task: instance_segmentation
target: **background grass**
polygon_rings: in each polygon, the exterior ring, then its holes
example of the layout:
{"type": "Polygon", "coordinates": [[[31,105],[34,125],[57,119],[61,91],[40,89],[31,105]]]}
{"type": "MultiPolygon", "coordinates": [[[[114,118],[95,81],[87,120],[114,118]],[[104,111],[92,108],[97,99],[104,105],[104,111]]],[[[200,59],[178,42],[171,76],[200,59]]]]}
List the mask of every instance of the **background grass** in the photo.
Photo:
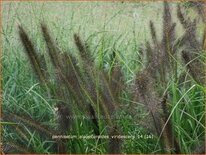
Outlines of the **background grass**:
{"type": "MultiPolygon", "coordinates": [[[[149,27],[149,21],[153,19],[159,39],[161,35],[162,19],[162,2],[122,3],[118,2],[22,2],[2,2],[2,17],[3,22],[2,33],[3,46],[2,55],[2,73],[3,101],[2,105],[3,111],[3,116],[7,117],[7,111],[13,111],[21,113],[41,122],[44,124],[55,128],[55,116],[52,108],[57,101],[44,94],[45,90],[41,88],[37,81],[33,75],[19,39],[17,26],[21,25],[25,28],[34,44],[36,49],[46,57],[46,48],[40,29],[40,22],[46,23],[52,35],[61,51],[68,52],[75,55],[76,51],[73,39],[73,34],[78,33],[88,44],[93,57],[95,58],[96,64],[100,63],[105,69],[109,68],[110,55],[113,50],[117,50],[119,55],[118,58],[121,64],[121,68],[124,74],[124,78],[128,88],[131,86],[136,75],[142,66],[138,65],[138,47],[142,44],[151,39],[149,27]]],[[[204,139],[204,88],[192,79],[183,80],[180,84],[172,77],[168,84],[168,89],[170,90],[169,101],[172,122],[174,126],[175,134],[180,144],[182,153],[190,153],[195,149],[197,145],[202,146],[204,139]]],[[[139,121],[144,119],[145,112],[141,108],[141,103],[130,104],[132,102],[128,96],[129,89],[122,93],[126,94],[121,98],[122,102],[120,110],[115,113],[121,118],[116,120],[124,135],[133,135],[137,138],[123,141],[122,149],[122,153],[159,153],[158,137],[149,139],[138,137],[140,135],[151,134],[147,129],[143,127],[139,121]],[[132,108],[132,111],[127,110],[132,108]]],[[[22,144],[32,148],[35,153],[55,153],[51,145],[55,142],[45,140],[39,132],[31,131],[29,127],[23,126],[28,143],[22,140],[22,144]]],[[[106,153],[105,147],[108,144],[106,140],[99,144],[94,140],[74,140],[68,141],[68,153],[106,153]]],[[[80,119],[75,119],[70,135],[87,135],[92,134],[91,122],[80,119]]],[[[18,136],[9,128],[10,124],[3,124],[3,142],[18,139],[18,136]]],[[[176,17],[175,3],[171,3],[172,13],[172,17],[177,23],[177,32],[179,38],[184,32],[176,17]]],[[[204,25],[200,22],[197,33],[200,37],[203,33],[204,25]]],[[[178,69],[178,78],[185,70],[185,65],[180,65],[178,69]]],[[[189,9],[188,14],[192,18],[196,17],[193,11],[189,9]]],[[[106,129],[103,125],[101,129],[102,134],[107,134],[106,129]]]]}

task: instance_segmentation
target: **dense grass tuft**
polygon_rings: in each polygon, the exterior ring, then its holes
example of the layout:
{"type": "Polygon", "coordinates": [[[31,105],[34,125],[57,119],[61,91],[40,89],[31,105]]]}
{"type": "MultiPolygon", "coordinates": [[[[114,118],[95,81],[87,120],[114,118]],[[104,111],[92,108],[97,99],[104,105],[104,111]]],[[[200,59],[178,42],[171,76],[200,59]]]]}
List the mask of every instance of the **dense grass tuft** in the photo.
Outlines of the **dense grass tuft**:
{"type": "Polygon", "coordinates": [[[203,45],[205,41],[204,35],[203,24],[202,3],[190,2],[179,3],[167,2],[160,3],[152,2],[123,3],[115,2],[89,2],[85,3],[75,2],[43,3],[11,2],[3,2],[3,26],[2,81],[3,88],[2,97],[3,118],[1,123],[3,127],[3,153],[60,153],[84,153],[88,154],[95,153],[145,153],[204,153],[204,110],[204,52],[203,45]],[[69,136],[68,139],[54,137],[59,135],[69,136]],[[25,13],[32,18],[24,17],[25,13]]]}

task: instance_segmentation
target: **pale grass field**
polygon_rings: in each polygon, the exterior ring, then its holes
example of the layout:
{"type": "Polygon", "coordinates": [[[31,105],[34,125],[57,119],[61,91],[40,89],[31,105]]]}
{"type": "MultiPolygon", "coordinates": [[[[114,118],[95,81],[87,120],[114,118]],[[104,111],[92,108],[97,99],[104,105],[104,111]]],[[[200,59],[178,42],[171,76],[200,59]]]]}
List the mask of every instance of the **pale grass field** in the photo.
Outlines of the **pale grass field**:
{"type": "MultiPolygon", "coordinates": [[[[117,38],[122,35],[121,39],[122,39],[121,45],[127,46],[134,38],[138,45],[140,45],[150,38],[149,22],[150,20],[154,21],[159,36],[161,36],[161,30],[162,25],[160,24],[162,20],[162,2],[151,2],[131,3],[109,2],[20,2],[3,2],[3,12],[2,16],[3,20],[3,38],[7,38],[12,45],[18,47],[19,42],[17,35],[17,25],[23,25],[31,36],[39,43],[39,38],[34,37],[40,34],[39,24],[43,22],[48,25],[56,40],[59,41],[60,47],[64,48],[64,49],[73,47],[73,33],[79,33],[83,39],[88,39],[91,35],[96,35],[94,42],[98,42],[99,38],[103,35],[110,37],[117,38]]],[[[173,4],[172,14],[175,18],[175,4],[173,4]]],[[[181,27],[178,23],[179,28],[181,31],[181,27]]]]}
{"type": "MultiPolygon", "coordinates": [[[[162,18],[162,2],[138,2],[134,3],[106,2],[2,2],[2,13],[3,33],[2,37],[10,44],[8,52],[13,48],[16,49],[20,48],[18,34],[18,25],[23,25],[37,46],[42,48],[38,50],[45,50],[41,44],[40,23],[44,23],[47,24],[52,34],[57,41],[61,49],[65,51],[74,47],[73,40],[73,34],[78,33],[85,40],[94,38],[90,41],[94,44],[98,44],[102,37],[105,36],[108,38],[113,38],[114,42],[118,39],[116,46],[128,46],[125,52],[126,55],[134,55],[133,50],[130,45],[134,43],[136,47],[144,43],[152,37],[150,36],[149,23],[151,19],[154,23],[159,37],[161,36],[162,18]]],[[[173,20],[177,21],[176,10],[176,3],[171,3],[173,20]]],[[[183,33],[182,26],[177,22],[177,27],[180,37],[183,33]]],[[[199,31],[201,36],[203,25],[201,25],[199,31]]],[[[190,12],[193,18],[196,16],[194,12],[190,12]]]]}

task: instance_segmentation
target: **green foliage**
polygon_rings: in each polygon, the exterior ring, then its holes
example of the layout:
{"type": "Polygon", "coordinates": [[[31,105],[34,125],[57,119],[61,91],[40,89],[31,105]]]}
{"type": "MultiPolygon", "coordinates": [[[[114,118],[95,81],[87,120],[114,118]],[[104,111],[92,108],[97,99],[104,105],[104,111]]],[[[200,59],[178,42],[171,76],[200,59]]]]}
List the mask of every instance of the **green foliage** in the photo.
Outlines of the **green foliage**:
{"type": "Polygon", "coordinates": [[[88,2],[83,4],[77,2],[69,3],[31,3],[3,2],[3,18],[2,37],[3,41],[2,66],[2,103],[3,119],[1,123],[3,127],[3,145],[5,153],[129,153],[203,153],[204,135],[204,100],[203,71],[204,58],[202,36],[204,31],[197,26],[201,21],[186,19],[190,8],[177,7],[175,3],[158,3],[112,3],[88,2]],[[132,136],[127,139],[52,139],[53,135],[90,135],[105,136],[121,135],[132,136]],[[159,9],[163,10],[163,14],[153,17],[159,9]],[[158,27],[160,18],[164,27],[158,27]],[[31,18],[26,18],[25,13],[29,14],[31,18]],[[71,116],[69,121],[64,119],[71,116]],[[177,10],[178,17],[174,17],[177,10]],[[199,37],[197,31],[202,32],[199,37]],[[155,127],[156,123],[160,127],[155,127]],[[90,117],[95,119],[86,119],[90,117]]]}

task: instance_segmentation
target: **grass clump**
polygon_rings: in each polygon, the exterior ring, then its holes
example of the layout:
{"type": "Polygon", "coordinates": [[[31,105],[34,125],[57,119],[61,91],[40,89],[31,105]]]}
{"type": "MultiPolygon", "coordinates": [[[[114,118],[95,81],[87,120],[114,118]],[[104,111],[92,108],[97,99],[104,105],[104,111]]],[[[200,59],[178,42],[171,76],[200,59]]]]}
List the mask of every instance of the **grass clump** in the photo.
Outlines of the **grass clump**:
{"type": "MultiPolygon", "coordinates": [[[[6,41],[7,37],[3,37],[4,47],[3,60],[3,113],[10,116],[3,115],[3,138],[4,153],[101,153],[203,153],[204,133],[204,101],[203,72],[203,42],[197,34],[199,21],[190,19],[181,11],[187,8],[180,4],[164,2],[156,7],[163,10],[161,15],[162,27],[157,27],[157,23],[151,20],[146,23],[147,27],[144,38],[136,29],[138,23],[134,22],[130,37],[128,33],[117,34],[113,32],[109,33],[107,28],[112,25],[111,23],[124,16],[124,10],[129,6],[137,7],[145,11],[152,3],[143,3],[126,3],[117,3],[120,10],[105,21],[101,31],[88,30],[82,34],[82,25],[78,27],[75,22],[75,14],[84,10],[80,10],[71,14],[71,30],[63,31],[68,28],[63,26],[53,28],[49,22],[44,20],[34,29],[36,36],[32,36],[32,31],[28,31],[28,26],[21,21],[17,31],[13,31],[18,35],[17,43],[21,43],[17,53],[11,57],[5,53],[10,41],[6,41]],[[179,36],[178,26],[181,26],[185,33],[179,36]],[[67,43],[67,37],[73,38],[67,43]],[[71,136],[68,140],[62,136],[71,136]],[[177,18],[172,14],[177,11],[177,18]],[[104,135],[108,138],[99,138],[104,135]],[[118,138],[127,136],[131,138],[118,138]],[[11,63],[13,59],[17,60],[11,63]]],[[[131,18],[141,17],[136,11],[131,18]]],[[[32,8],[35,9],[35,5],[31,4],[32,8]]],[[[103,6],[109,6],[106,2],[103,6]]],[[[197,8],[197,15],[200,15],[197,8]]],[[[74,7],[78,7],[75,2],[74,7]]]]}

